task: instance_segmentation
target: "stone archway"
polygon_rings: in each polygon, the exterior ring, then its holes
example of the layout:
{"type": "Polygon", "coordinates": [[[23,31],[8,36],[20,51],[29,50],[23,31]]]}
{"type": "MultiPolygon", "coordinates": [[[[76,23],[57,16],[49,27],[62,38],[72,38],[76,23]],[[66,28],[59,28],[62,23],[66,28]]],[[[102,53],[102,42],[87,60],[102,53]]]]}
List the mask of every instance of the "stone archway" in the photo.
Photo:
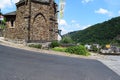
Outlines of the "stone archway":
{"type": "Polygon", "coordinates": [[[46,19],[44,15],[40,13],[39,13],[34,17],[32,26],[31,31],[32,29],[31,40],[34,41],[48,41],[48,32],[47,23],[46,19]]]}

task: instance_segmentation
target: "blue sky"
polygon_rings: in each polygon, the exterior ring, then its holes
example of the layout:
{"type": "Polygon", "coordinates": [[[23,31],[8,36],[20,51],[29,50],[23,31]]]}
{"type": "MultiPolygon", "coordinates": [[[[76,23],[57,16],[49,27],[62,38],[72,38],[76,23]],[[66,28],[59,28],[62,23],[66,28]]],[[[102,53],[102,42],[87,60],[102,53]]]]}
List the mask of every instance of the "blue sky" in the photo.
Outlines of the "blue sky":
{"type": "MultiPolygon", "coordinates": [[[[64,34],[72,31],[81,30],[86,28],[92,25],[103,22],[110,19],[114,17],[116,17],[120,15],[120,0],[74,0],[76,1],[72,0],[65,0],[65,2],[64,17],[60,20],[59,21],[59,29],[63,30],[62,31],[62,34],[64,34]]],[[[15,3],[19,1],[20,0],[0,0],[0,8],[1,8],[3,13],[5,13],[9,12],[14,11],[16,10],[15,6],[15,3]]],[[[59,0],[54,0],[58,3],[59,3],[59,0]]]]}

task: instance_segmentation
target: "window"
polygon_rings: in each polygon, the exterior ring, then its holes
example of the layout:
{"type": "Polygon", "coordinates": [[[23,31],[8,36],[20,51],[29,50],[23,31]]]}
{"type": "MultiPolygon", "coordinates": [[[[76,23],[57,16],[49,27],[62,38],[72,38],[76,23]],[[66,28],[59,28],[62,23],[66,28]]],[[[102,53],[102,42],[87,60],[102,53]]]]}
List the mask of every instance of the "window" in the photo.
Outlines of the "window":
{"type": "Polygon", "coordinates": [[[14,27],[14,20],[11,20],[11,27],[14,27]]]}

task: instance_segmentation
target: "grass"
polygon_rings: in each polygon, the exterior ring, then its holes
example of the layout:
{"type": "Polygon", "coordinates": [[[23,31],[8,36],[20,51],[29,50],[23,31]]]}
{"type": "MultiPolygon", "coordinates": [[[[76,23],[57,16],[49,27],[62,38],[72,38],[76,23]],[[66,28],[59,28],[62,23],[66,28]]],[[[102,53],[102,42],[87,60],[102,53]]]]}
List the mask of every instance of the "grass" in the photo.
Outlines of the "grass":
{"type": "Polygon", "coordinates": [[[52,50],[61,52],[65,52],[66,50],[66,48],[62,47],[54,47],[56,48],[52,48],[52,50]]]}
{"type": "Polygon", "coordinates": [[[52,48],[53,51],[66,52],[70,54],[83,55],[83,56],[89,56],[90,54],[85,48],[80,48],[79,47],[77,49],[74,49],[74,47],[67,47],[67,48],[66,47],[55,47],[55,48],[52,48]],[[71,52],[71,51],[73,51],[71,52]],[[73,53],[72,53],[73,52],[73,53]]]}
{"type": "Polygon", "coordinates": [[[29,47],[31,47],[41,49],[42,45],[40,44],[30,44],[29,47]]]}

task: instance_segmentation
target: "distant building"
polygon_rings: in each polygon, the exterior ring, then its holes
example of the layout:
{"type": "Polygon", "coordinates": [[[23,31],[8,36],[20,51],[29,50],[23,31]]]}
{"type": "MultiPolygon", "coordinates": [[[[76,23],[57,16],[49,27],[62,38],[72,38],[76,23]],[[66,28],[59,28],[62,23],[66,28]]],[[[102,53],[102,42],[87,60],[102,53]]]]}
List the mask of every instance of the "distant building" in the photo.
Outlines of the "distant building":
{"type": "Polygon", "coordinates": [[[2,24],[2,22],[4,19],[4,17],[1,11],[1,8],[0,10],[0,24],[2,24]]]}
{"type": "Polygon", "coordinates": [[[50,42],[54,40],[57,40],[58,38],[58,33],[57,35],[58,30],[57,15],[57,4],[53,1],[55,0],[20,0],[17,4],[16,2],[17,10],[14,12],[8,13],[4,15],[6,19],[6,24],[7,28],[6,28],[4,36],[5,36],[5,39],[13,41],[30,42],[50,42]]]}
{"type": "Polygon", "coordinates": [[[85,45],[86,49],[91,50],[92,45],[89,45],[87,44],[85,45]]]}
{"type": "Polygon", "coordinates": [[[100,49],[101,46],[98,44],[90,44],[92,45],[88,44],[85,44],[86,49],[91,50],[89,51],[93,51],[93,47],[97,49],[100,49]]]}
{"type": "Polygon", "coordinates": [[[0,10],[0,37],[4,36],[3,35],[3,32],[2,25],[4,25],[3,21],[4,19],[4,17],[1,11],[1,8],[0,10]]]}
{"type": "Polygon", "coordinates": [[[111,45],[110,48],[101,49],[100,52],[106,54],[104,53],[111,54],[120,54],[120,47],[115,46],[111,45]]]}

